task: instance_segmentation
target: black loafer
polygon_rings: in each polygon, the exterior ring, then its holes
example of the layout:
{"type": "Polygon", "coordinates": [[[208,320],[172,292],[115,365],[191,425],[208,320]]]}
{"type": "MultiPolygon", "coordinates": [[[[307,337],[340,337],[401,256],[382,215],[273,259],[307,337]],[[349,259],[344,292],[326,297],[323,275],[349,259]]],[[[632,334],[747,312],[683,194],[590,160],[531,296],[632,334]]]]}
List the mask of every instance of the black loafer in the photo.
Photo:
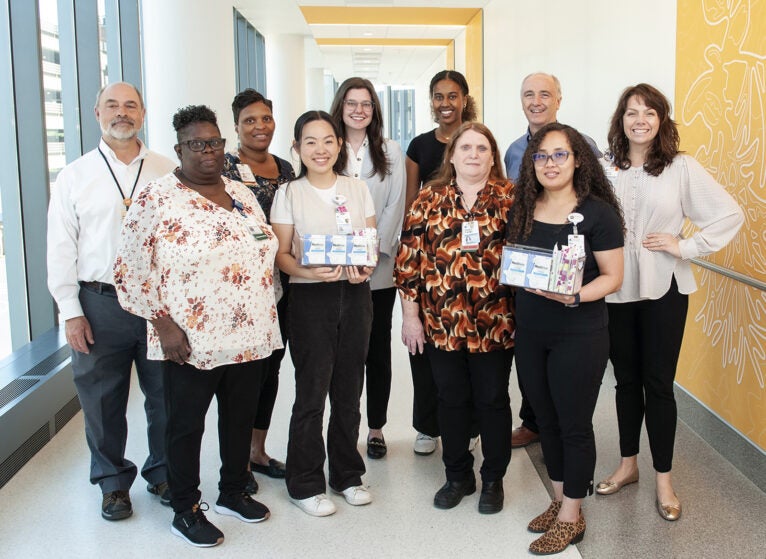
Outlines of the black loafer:
{"type": "Polygon", "coordinates": [[[464,496],[473,494],[476,490],[476,485],[475,478],[471,477],[470,479],[459,481],[448,481],[439,489],[434,498],[434,507],[442,509],[450,509],[458,505],[464,496]]]}
{"type": "Polygon", "coordinates": [[[479,514],[492,514],[500,512],[503,508],[504,494],[502,479],[497,481],[485,482],[483,484],[478,507],[479,514]]]}
{"type": "Polygon", "coordinates": [[[372,459],[381,459],[386,455],[387,451],[387,447],[385,442],[383,438],[374,437],[367,440],[367,456],[372,459]]]}
{"type": "Polygon", "coordinates": [[[266,466],[251,462],[251,471],[260,473],[272,478],[280,479],[285,477],[285,464],[278,460],[271,458],[266,466]]]}

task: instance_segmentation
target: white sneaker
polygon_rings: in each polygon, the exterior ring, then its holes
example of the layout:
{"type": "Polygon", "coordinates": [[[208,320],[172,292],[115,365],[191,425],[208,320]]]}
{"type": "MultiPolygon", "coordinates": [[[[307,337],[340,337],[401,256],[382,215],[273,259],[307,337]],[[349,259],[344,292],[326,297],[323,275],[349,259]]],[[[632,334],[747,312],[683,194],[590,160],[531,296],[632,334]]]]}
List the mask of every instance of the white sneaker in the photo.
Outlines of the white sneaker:
{"type": "Polygon", "coordinates": [[[469,442],[468,448],[469,452],[473,452],[477,446],[480,439],[480,438],[481,437],[477,436],[476,437],[472,437],[469,442]]]}
{"type": "Polygon", "coordinates": [[[433,453],[436,449],[437,443],[437,438],[426,435],[422,433],[418,433],[415,440],[413,449],[416,454],[421,455],[429,455],[433,453]]]}
{"type": "Polygon", "coordinates": [[[343,495],[347,503],[354,506],[359,506],[368,504],[372,502],[372,496],[368,489],[362,485],[357,486],[353,486],[346,489],[341,492],[335,492],[343,495]]]}
{"type": "Polygon", "coordinates": [[[300,508],[304,512],[312,516],[320,517],[332,515],[336,512],[336,505],[330,500],[326,494],[319,494],[305,499],[298,499],[290,498],[291,502],[300,508]]]}

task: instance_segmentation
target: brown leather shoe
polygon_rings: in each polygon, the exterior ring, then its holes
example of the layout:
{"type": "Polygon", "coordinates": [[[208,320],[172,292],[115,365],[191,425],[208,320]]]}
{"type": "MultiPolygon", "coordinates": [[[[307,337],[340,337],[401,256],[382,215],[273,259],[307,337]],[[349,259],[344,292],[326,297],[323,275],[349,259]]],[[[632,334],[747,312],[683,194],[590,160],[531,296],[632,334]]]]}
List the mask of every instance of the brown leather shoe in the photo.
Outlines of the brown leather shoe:
{"type": "Polygon", "coordinates": [[[512,448],[520,448],[539,441],[539,434],[522,425],[512,430],[512,448]]]}

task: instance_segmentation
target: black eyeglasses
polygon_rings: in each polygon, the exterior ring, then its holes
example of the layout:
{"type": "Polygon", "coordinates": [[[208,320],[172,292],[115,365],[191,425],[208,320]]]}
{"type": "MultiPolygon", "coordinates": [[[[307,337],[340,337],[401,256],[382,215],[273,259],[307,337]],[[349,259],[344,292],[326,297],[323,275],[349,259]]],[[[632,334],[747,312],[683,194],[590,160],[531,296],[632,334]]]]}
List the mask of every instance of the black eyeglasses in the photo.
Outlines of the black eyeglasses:
{"type": "Polygon", "coordinates": [[[536,167],[543,167],[547,165],[547,161],[550,160],[556,165],[560,165],[567,161],[568,157],[573,152],[563,151],[556,151],[550,154],[539,152],[534,153],[531,155],[533,162],[536,167]]]}
{"type": "Polygon", "coordinates": [[[359,106],[363,111],[367,112],[371,111],[374,106],[374,102],[367,101],[359,102],[351,100],[344,101],[344,105],[351,110],[356,110],[359,106]]]}
{"type": "Polygon", "coordinates": [[[179,145],[186,145],[192,152],[203,152],[206,146],[208,146],[214,150],[220,150],[224,148],[226,142],[226,138],[214,138],[207,140],[195,139],[179,142],[179,145]]]}

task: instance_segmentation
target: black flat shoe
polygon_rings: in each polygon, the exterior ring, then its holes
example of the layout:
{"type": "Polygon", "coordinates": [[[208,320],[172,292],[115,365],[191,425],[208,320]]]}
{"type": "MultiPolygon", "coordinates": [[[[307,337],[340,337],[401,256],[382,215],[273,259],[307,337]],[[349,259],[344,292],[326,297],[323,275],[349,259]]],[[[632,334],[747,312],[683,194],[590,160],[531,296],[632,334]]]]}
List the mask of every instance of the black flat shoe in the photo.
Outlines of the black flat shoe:
{"type": "Polygon", "coordinates": [[[502,479],[497,481],[485,482],[483,484],[478,507],[479,514],[492,514],[500,512],[503,508],[504,494],[502,479]]]}
{"type": "Polygon", "coordinates": [[[250,462],[251,467],[251,471],[260,473],[272,478],[280,479],[285,477],[285,464],[278,460],[271,458],[266,466],[258,464],[254,462],[250,462]]]}
{"type": "Polygon", "coordinates": [[[383,438],[374,437],[367,440],[367,456],[372,459],[381,459],[386,455],[387,451],[387,447],[385,442],[383,438]]]}
{"type": "Polygon", "coordinates": [[[439,489],[434,498],[434,507],[442,509],[450,509],[458,505],[464,496],[473,494],[476,490],[476,485],[475,478],[471,477],[470,479],[459,481],[448,481],[439,489]]]}

